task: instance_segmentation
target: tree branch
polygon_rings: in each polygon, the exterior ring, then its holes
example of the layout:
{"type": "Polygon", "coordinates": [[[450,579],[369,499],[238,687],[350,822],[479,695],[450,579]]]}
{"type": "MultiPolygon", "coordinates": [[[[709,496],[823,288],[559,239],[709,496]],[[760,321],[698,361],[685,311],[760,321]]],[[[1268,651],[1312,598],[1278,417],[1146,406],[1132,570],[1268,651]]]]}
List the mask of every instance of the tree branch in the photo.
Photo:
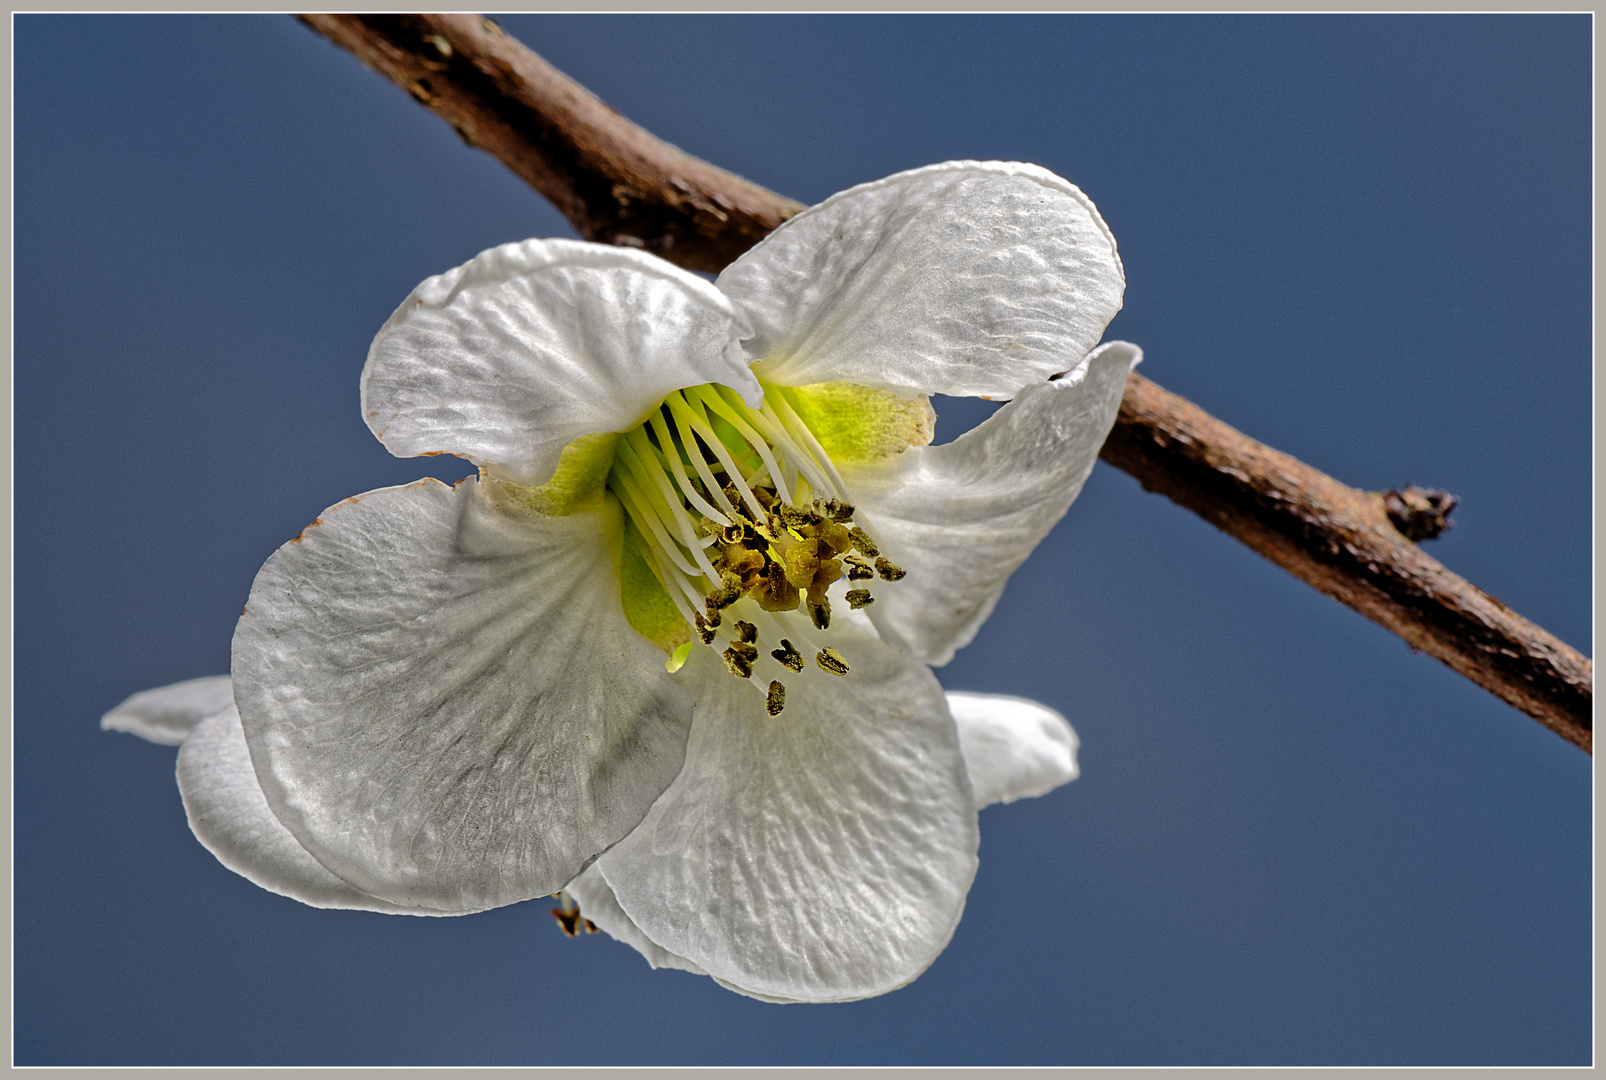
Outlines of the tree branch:
{"type": "MultiPolygon", "coordinates": [[[[1198,515],[1319,590],[1356,610],[1590,752],[1593,662],[1428,557],[1407,535],[1436,536],[1453,501],[1436,493],[1368,493],[1350,487],[1248,437],[1135,373],[1101,458],[1198,515]]],[[[587,239],[643,247],[689,269],[718,271],[802,206],[687,154],[634,125],[483,17],[470,14],[418,15],[301,15],[300,20],[345,48],[453,125],[468,143],[490,152],[547,197],[587,239]]]]}

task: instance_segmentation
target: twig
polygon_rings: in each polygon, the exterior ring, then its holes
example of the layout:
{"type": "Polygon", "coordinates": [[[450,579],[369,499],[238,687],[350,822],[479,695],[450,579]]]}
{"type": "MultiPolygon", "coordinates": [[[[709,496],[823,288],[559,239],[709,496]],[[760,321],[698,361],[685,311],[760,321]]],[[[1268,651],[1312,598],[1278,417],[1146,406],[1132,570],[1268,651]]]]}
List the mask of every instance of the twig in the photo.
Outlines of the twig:
{"type": "MultiPolygon", "coordinates": [[[[1135,373],[1101,458],[1205,519],[1321,591],[1356,610],[1590,752],[1593,662],[1440,565],[1403,534],[1436,535],[1452,502],[1440,493],[1400,492],[1390,505],[1382,494],[1359,491],[1240,433],[1135,373]]],[[[491,152],[553,202],[586,238],[647,248],[688,269],[718,271],[802,206],[673,148],[625,119],[486,19],[469,13],[395,16],[305,15],[298,17],[384,75],[452,124],[467,142],[491,152]]]]}
{"type": "Polygon", "coordinates": [[[300,15],[301,21],[347,49],[451,124],[465,141],[492,154],[553,203],[587,240],[644,248],[689,269],[717,272],[803,206],[681,151],[629,121],[485,18],[471,14],[431,15],[300,15]]]}
{"type": "Polygon", "coordinates": [[[1147,489],[1167,496],[1317,589],[1351,607],[1586,750],[1591,751],[1592,661],[1445,568],[1399,531],[1389,514],[1385,495],[1353,489],[1290,456],[1248,437],[1134,372],[1129,378],[1117,422],[1100,453],[1103,460],[1133,475],[1147,489]]]}

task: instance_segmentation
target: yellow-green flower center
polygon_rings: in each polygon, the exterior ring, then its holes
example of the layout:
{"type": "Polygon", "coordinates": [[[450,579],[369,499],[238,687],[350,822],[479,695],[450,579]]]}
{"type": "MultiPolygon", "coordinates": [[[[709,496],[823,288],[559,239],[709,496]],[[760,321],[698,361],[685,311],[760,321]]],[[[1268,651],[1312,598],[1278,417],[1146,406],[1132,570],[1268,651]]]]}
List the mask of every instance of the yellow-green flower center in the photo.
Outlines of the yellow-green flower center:
{"type": "MultiPolygon", "coordinates": [[[[828,389],[767,387],[759,410],[748,409],[734,390],[711,383],[674,392],[638,428],[617,436],[605,487],[619,499],[627,518],[621,563],[622,598],[632,626],[671,653],[667,667],[676,671],[697,643],[719,649],[729,672],[758,686],[772,715],[783,709],[787,692],[779,676],[802,671],[809,662],[834,675],[847,676],[850,662],[824,640],[833,618],[827,590],[845,575],[854,584],[898,580],[904,572],[885,558],[848,499],[842,479],[814,427],[853,458],[873,461],[930,438],[929,407],[885,392],[830,383],[828,389]]],[[[874,603],[873,593],[861,584],[843,596],[852,610],[874,603]]]]}

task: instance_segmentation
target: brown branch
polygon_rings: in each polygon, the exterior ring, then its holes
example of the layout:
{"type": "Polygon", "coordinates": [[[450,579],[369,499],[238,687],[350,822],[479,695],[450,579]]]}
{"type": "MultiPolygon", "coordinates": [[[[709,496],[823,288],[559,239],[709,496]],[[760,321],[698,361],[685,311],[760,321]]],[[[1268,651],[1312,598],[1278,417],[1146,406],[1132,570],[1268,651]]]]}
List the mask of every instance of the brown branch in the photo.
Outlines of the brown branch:
{"type": "MultiPolygon", "coordinates": [[[[1440,493],[1408,491],[1392,498],[1351,488],[1285,454],[1254,441],[1135,373],[1101,456],[1325,593],[1356,610],[1590,752],[1593,662],[1440,565],[1399,530],[1425,538],[1442,529],[1452,501],[1440,493]]],[[[647,248],[686,268],[717,271],[800,208],[798,204],[683,153],[630,122],[477,14],[388,16],[306,15],[298,17],[389,78],[452,124],[467,141],[495,155],[554,203],[586,238],[647,248]]]]}
{"type": "Polygon", "coordinates": [[[634,124],[483,17],[471,14],[419,15],[302,15],[297,18],[349,51],[450,123],[467,143],[490,152],[554,204],[585,239],[646,249],[690,269],[717,272],[803,206],[677,149],[634,124]]]}
{"type": "Polygon", "coordinates": [[[1290,456],[1251,439],[1134,372],[1129,378],[1116,425],[1101,451],[1103,460],[1133,475],[1147,489],[1167,496],[1317,589],[1351,607],[1590,752],[1591,748],[1592,662],[1444,567],[1403,535],[1391,519],[1385,495],[1353,489],[1290,456]]]}

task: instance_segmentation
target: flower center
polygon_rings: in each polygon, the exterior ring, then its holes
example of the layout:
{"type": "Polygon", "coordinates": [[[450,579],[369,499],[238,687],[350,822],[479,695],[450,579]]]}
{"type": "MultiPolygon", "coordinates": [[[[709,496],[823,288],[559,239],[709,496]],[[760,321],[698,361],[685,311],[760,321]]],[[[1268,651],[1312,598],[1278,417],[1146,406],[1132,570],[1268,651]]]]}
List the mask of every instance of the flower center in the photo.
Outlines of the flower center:
{"type": "MultiPolygon", "coordinates": [[[[731,675],[752,682],[764,694],[769,714],[779,714],[787,701],[783,675],[802,671],[809,662],[834,675],[846,676],[851,668],[842,654],[822,640],[832,624],[832,606],[826,591],[845,575],[852,586],[842,597],[853,610],[874,603],[869,581],[898,581],[905,572],[881,555],[870,533],[854,521],[855,512],[828,454],[783,394],[768,387],[759,410],[748,409],[734,390],[710,383],[673,392],[641,426],[619,437],[605,486],[618,497],[628,517],[622,573],[627,594],[643,568],[650,573],[695,636],[674,648],[666,667],[677,671],[696,642],[720,650],[731,675]]],[[[659,641],[666,636],[637,626],[659,641]]]]}

